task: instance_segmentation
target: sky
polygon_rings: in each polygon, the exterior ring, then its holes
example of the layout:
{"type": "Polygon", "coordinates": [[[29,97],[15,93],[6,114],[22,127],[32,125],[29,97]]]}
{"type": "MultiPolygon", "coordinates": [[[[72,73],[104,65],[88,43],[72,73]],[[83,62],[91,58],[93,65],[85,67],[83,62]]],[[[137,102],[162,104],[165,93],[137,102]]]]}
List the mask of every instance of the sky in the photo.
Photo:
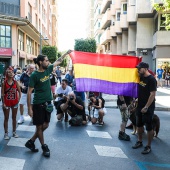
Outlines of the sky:
{"type": "Polygon", "coordinates": [[[74,45],[75,39],[84,38],[88,37],[87,36],[86,32],[87,16],[87,0],[58,0],[58,47],[59,51],[66,51],[69,49],[74,50],[74,45]]]}

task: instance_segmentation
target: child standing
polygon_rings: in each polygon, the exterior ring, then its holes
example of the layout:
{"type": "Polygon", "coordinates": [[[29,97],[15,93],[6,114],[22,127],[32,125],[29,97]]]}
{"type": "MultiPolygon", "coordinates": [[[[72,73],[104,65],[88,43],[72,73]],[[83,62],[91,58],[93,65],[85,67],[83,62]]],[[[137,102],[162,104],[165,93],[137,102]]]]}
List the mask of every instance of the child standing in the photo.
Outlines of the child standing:
{"type": "Polygon", "coordinates": [[[12,67],[8,67],[6,71],[6,77],[3,83],[2,84],[1,92],[2,102],[2,106],[4,114],[4,132],[5,130],[4,138],[5,140],[9,140],[8,131],[8,124],[10,108],[11,108],[12,112],[12,117],[13,133],[13,137],[18,138],[18,135],[16,133],[16,118],[18,107],[18,103],[21,95],[21,91],[19,86],[17,82],[17,81],[14,80],[14,73],[12,67]]]}

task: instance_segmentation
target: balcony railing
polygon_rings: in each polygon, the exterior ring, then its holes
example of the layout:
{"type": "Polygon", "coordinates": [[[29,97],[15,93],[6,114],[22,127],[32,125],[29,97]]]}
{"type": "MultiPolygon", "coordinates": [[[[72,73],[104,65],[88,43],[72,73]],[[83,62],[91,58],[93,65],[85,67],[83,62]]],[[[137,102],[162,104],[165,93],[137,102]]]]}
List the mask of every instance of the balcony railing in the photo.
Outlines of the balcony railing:
{"type": "Polygon", "coordinates": [[[169,39],[170,35],[170,31],[158,31],[154,34],[153,39],[153,47],[157,45],[170,45],[170,37],[169,39]]]}
{"type": "Polygon", "coordinates": [[[100,39],[100,43],[103,45],[112,39],[110,35],[110,29],[106,29],[103,33],[100,39]]]}
{"type": "Polygon", "coordinates": [[[107,9],[108,7],[109,9],[112,2],[112,0],[103,0],[101,6],[101,13],[105,13],[105,12],[107,9]]]}
{"type": "Polygon", "coordinates": [[[18,5],[11,4],[3,2],[0,2],[0,14],[12,16],[20,17],[20,6],[18,5]]]}
{"type": "Polygon", "coordinates": [[[101,24],[101,28],[104,29],[108,27],[109,25],[110,27],[111,21],[111,13],[109,8],[104,15],[102,17],[101,24]]]}

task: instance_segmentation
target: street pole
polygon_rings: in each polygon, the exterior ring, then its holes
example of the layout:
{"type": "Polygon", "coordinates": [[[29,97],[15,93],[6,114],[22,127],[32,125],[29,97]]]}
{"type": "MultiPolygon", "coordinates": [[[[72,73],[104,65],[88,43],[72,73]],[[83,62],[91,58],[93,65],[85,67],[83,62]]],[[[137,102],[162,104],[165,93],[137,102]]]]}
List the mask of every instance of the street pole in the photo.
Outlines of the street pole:
{"type": "Polygon", "coordinates": [[[40,35],[40,56],[42,53],[42,41],[41,32],[40,35]]]}

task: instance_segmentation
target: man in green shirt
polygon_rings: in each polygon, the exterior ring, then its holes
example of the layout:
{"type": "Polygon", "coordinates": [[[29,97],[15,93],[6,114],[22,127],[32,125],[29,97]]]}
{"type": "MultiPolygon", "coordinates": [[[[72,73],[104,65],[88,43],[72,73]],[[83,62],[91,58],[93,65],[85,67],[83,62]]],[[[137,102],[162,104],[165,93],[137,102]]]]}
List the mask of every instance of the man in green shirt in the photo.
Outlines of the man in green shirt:
{"type": "Polygon", "coordinates": [[[50,151],[48,147],[49,146],[44,143],[44,138],[43,134],[44,130],[48,128],[51,116],[51,111],[52,113],[53,106],[51,103],[52,97],[50,79],[50,75],[53,70],[53,67],[55,67],[61,63],[65,56],[71,52],[71,50],[68,50],[61,58],[56,61],[51,65],[49,65],[49,61],[46,55],[38,55],[38,57],[34,59],[34,63],[38,65],[39,69],[31,74],[30,80],[28,88],[27,97],[28,113],[33,119],[33,124],[36,125],[36,131],[32,138],[26,142],[25,146],[34,152],[38,152],[38,150],[35,146],[34,141],[38,138],[42,146],[43,154],[44,156],[49,157],[50,155],[50,151]],[[31,94],[33,90],[34,89],[33,107],[31,107],[31,94]]]}

